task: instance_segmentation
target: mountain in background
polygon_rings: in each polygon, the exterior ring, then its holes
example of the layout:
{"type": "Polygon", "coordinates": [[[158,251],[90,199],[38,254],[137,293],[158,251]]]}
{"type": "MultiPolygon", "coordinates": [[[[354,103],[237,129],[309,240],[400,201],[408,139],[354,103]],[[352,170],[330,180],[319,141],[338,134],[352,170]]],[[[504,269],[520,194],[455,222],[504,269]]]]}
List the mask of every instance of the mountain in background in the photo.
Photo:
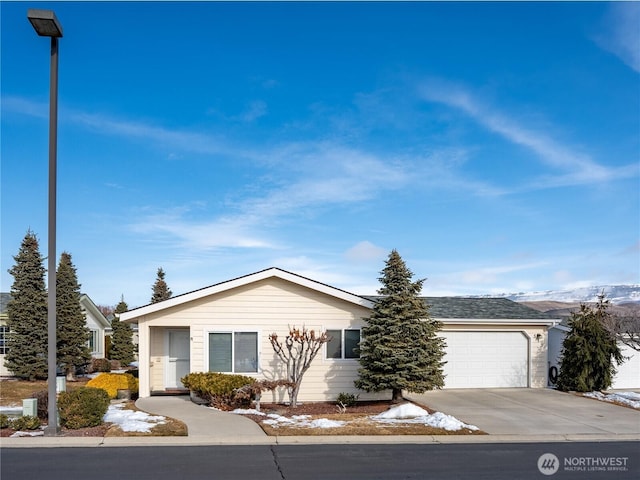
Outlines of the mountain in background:
{"type": "Polygon", "coordinates": [[[599,296],[603,291],[612,304],[611,313],[623,316],[637,316],[640,312],[640,285],[613,285],[586,287],[569,290],[503,294],[499,295],[484,295],[480,297],[494,297],[507,298],[539,311],[562,318],[570,317],[571,313],[579,310],[581,303],[596,303],[599,296]]]}
{"type": "Polygon", "coordinates": [[[599,296],[603,291],[612,304],[635,303],[640,303],[640,284],[634,285],[612,285],[585,287],[568,290],[562,290],[535,292],[508,293],[495,295],[485,295],[479,296],[484,298],[491,297],[507,298],[517,302],[542,302],[585,303],[597,302],[599,296]]]}

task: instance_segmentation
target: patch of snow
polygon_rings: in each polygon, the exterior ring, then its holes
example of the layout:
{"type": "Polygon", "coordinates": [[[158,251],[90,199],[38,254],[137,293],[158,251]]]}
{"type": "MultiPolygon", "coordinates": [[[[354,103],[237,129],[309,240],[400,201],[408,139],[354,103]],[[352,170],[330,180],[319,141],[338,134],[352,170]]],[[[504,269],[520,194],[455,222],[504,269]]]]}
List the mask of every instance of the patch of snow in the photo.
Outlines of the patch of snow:
{"type": "Polygon", "coordinates": [[[10,416],[17,415],[22,415],[23,409],[23,407],[15,406],[0,406],[0,414],[5,414],[10,416]]]}
{"type": "Polygon", "coordinates": [[[238,408],[228,413],[246,415],[259,415],[263,416],[266,414],[263,412],[259,411],[255,409],[242,409],[238,408]]]}
{"type": "Polygon", "coordinates": [[[38,431],[17,431],[12,434],[9,438],[29,437],[44,436],[44,432],[45,431],[42,430],[38,431]]]}
{"type": "Polygon", "coordinates": [[[474,430],[478,430],[478,427],[462,422],[454,417],[441,412],[437,412],[430,414],[425,410],[411,403],[407,403],[394,407],[380,414],[370,417],[375,421],[387,424],[401,424],[405,423],[422,424],[436,428],[440,428],[449,431],[455,431],[465,429],[474,430]]]}
{"type": "Polygon", "coordinates": [[[375,416],[372,418],[379,419],[402,419],[425,416],[429,415],[428,411],[414,404],[410,403],[406,403],[390,408],[390,409],[375,416]]]}
{"type": "Polygon", "coordinates": [[[346,422],[326,419],[322,418],[314,420],[310,420],[311,416],[309,415],[295,415],[290,418],[275,414],[268,414],[266,419],[262,422],[275,428],[283,426],[306,428],[332,428],[344,426],[346,422]]]}
{"type": "Polygon", "coordinates": [[[640,394],[633,392],[619,392],[603,394],[603,393],[596,391],[590,392],[584,394],[585,397],[592,398],[602,401],[613,403],[614,402],[623,404],[631,407],[635,409],[640,409],[640,394]]]}
{"type": "Polygon", "coordinates": [[[331,428],[340,427],[344,426],[346,422],[327,419],[321,418],[322,419],[317,419],[310,422],[309,427],[314,428],[331,428]]]}
{"type": "Polygon", "coordinates": [[[141,411],[125,410],[122,404],[110,405],[107,412],[103,418],[105,422],[117,424],[124,432],[138,432],[149,433],[154,426],[165,423],[166,418],[162,416],[153,416],[141,411]]]}

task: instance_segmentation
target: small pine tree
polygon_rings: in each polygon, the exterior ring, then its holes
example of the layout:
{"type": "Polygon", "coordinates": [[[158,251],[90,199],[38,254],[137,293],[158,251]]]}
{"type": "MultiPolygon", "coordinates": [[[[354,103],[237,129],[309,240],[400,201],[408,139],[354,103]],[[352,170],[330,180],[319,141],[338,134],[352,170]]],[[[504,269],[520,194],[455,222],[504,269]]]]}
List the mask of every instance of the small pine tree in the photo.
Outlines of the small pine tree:
{"type": "Polygon", "coordinates": [[[91,356],[87,343],[89,339],[90,332],[86,325],[86,318],[80,304],[81,291],[77,278],[77,273],[70,254],[64,251],[61,255],[57,271],[56,281],[56,325],[57,363],[65,372],[69,381],[74,381],[76,368],[85,366],[89,361],[91,356]]]}
{"type": "Polygon", "coordinates": [[[388,259],[379,279],[383,286],[378,292],[382,297],[374,306],[372,313],[366,320],[367,324],[362,330],[362,340],[360,344],[360,362],[359,377],[354,384],[357,388],[370,392],[390,389],[392,393],[392,401],[401,400],[403,390],[419,393],[436,388],[440,388],[444,385],[443,360],[445,344],[443,339],[436,335],[442,324],[430,318],[429,308],[419,296],[422,288],[423,280],[411,281],[413,274],[407,267],[397,251],[393,249],[388,259]]]}
{"type": "Polygon", "coordinates": [[[125,312],[129,309],[127,304],[122,297],[120,303],[116,306],[111,324],[112,330],[112,335],[110,353],[110,359],[120,361],[123,365],[127,365],[134,360],[134,355],[135,347],[132,341],[132,336],[133,332],[131,327],[128,323],[124,323],[119,320],[120,314],[125,312]]]}
{"type": "Polygon", "coordinates": [[[8,272],[15,278],[10,291],[11,297],[7,307],[9,333],[7,341],[8,351],[5,358],[5,367],[17,377],[33,381],[37,379],[46,379],[48,375],[48,366],[47,295],[44,278],[46,270],[44,266],[44,258],[40,255],[38,239],[30,229],[22,241],[18,254],[14,256],[15,264],[8,272]]]}
{"type": "Polygon", "coordinates": [[[165,280],[165,273],[162,268],[158,268],[156,280],[152,288],[153,293],[151,299],[151,303],[157,303],[168,299],[172,296],[172,292],[169,288],[165,280]]]}
{"type": "Polygon", "coordinates": [[[608,310],[610,303],[602,293],[595,308],[582,304],[579,312],[573,313],[568,323],[571,329],[563,340],[562,355],[557,384],[558,389],[565,391],[587,392],[605,390],[611,386],[613,377],[616,371],[613,361],[620,365],[624,359],[619,348],[615,337],[605,327],[610,318],[611,314],[608,310]]]}

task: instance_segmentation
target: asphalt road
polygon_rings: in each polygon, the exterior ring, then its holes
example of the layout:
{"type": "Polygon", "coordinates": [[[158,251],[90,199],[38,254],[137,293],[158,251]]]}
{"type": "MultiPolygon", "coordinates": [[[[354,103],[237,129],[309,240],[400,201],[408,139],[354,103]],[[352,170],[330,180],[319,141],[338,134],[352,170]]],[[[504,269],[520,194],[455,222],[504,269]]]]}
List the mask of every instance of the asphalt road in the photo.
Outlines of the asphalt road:
{"type": "Polygon", "coordinates": [[[601,443],[560,443],[433,445],[307,445],[293,446],[127,447],[57,448],[1,448],[0,453],[0,479],[5,480],[64,480],[88,478],[95,480],[175,480],[179,479],[244,480],[306,480],[473,479],[511,480],[522,479],[640,479],[640,442],[606,442],[601,443]]]}

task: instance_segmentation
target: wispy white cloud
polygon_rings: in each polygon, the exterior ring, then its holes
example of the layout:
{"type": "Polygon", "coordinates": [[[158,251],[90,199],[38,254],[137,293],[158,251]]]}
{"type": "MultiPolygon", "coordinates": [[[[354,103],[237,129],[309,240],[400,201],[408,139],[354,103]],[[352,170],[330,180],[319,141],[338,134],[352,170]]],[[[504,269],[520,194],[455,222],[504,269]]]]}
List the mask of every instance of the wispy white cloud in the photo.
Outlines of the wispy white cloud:
{"type": "Polygon", "coordinates": [[[267,103],[261,100],[257,100],[250,103],[245,110],[239,115],[232,118],[242,121],[246,123],[251,123],[267,114],[267,103]]]}
{"type": "Polygon", "coordinates": [[[540,162],[561,172],[535,180],[530,184],[530,188],[539,188],[608,182],[615,179],[632,177],[638,175],[639,169],[637,164],[633,164],[614,168],[604,166],[596,162],[587,154],[557,141],[549,134],[521,124],[517,119],[485,104],[468,90],[444,81],[430,79],[420,89],[420,93],[425,100],[444,104],[462,111],[485,128],[513,143],[524,147],[536,155],[540,162]]]}
{"type": "Polygon", "coordinates": [[[42,102],[37,102],[20,97],[12,96],[2,96],[1,100],[2,110],[5,112],[11,112],[43,119],[47,119],[49,114],[49,108],[48,103],[42,102]]]}
{"type": "Polygon", "coordinates": [[[254,225],[249,225],[241,218],[220,218],[212,220],[195,220],[190,218],[191,208],[187,207],[182,207],[165,212],[146,215],[131,223],[129,227],[135,234],[148,235],[154,243],[162,243],[163,240],[176,248],[184,248],[192,251],[207,251],[225,248],[275,248],[274,244],[253,232],[254,225]]]}
{"type": "Polygon", "coordinates": [[[640,4],[636,1],[628,2],[613,2],[609,3],[607,13],[604,20],[604,31],[596,36],[595,41],[599,46],[615,55],[635,71],[640,73],[640,4]]]}
{"type": "Polygon", "coordinates": [[[388,253],[387,249],[375,245],[368,241],[361,241],[346,251],[345,256],[349,261],[358,263],[363,262],[379,261],[381,263],[384,258],[388,253]]]}

